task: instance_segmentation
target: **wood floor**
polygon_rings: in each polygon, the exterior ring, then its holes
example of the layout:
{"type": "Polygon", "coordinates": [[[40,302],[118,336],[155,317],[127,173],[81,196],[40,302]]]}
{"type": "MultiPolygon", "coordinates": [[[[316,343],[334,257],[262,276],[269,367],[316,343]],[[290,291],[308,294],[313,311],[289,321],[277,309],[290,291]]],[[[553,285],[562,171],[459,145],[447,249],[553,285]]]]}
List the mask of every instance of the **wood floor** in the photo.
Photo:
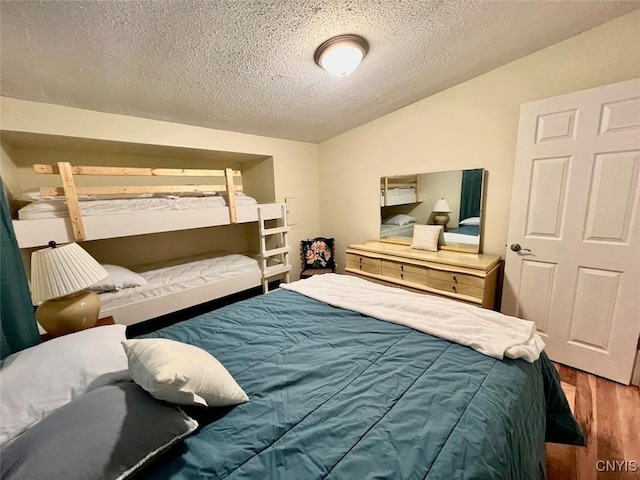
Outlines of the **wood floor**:
{"type": "Polygon", "coordinates": [[[582,428],[587,441],[587,447],[576,447],[554,444],[546,444],[548,480],[610,480],[640,480],[640,388],[633,386],[624,386],[563,365],[555,365],[559,372],[563,387],[575,416],[582,428]]]}

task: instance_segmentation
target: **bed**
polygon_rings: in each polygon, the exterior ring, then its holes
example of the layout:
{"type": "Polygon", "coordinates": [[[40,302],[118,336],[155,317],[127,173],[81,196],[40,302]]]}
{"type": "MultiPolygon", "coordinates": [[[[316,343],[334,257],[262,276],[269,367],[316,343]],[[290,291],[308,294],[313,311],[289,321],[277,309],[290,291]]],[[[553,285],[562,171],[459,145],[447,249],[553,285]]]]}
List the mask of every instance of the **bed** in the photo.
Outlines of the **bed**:
{"type": "MultiPolygon", "coordinates": [[[[147,335],[147,339],[173,339],[213,353],[249,396],[249,402],[222,408],[184,407],[184,412],[199,423],[199,428],[142,469],[135,477],[165,479],[222,478],[346,479],[385,478],[456,479],[460,478],[545,479],[544,441],[580,444],[584,441],[567,404],[554,369],[543,352],[536,361],[507,358],[499,360],[462,345],[396,323],[392,317],[388,322],[317,300],[295,289],[307,281],[307,290],[336,290],[335,277],[349,288],[363,284],[400,296],[404,304],[424,296],[333,274],[292,283],[289,290],[283,289],[226,307],[147,335]]],[[[444,306],[451,319],[463,315],[473,320],[481,309],[444,299],[435,299],[434,309],[444,306]]],[[[78,456],[71,466],[65,462],[60,469],[74,469],[90,461],[78,456]]],[[[4,474],[19,470],[14,460],[4,462],[4,474]]],[[[352,293],[337,299],[353,299],[352,293]]],[[[58,450],[74,446],[55,445],[58,450]]],[[[395,320],[403,316],[397,308],[395,320]]],[[[41,444],[38,451],[50,447],[41,444]]]]}
{"type": "MultiPolygon", "coordinates": [[[[128,325],[160,316],[262,285],[267,292],[270,279],[283,278],[288,281],[291,268],[288,259],[289,246],[287,238],[286,207],[283,203],[260,204],[253,198],[244,194],[241,183],[241,172],[227,168],[223,170],[139,168],[127,167],[74,166],[64,161],[56,165],[34,164],[34,173],[60,176],[62,187],[41,187],[38,191],[17,197],[22,201],[34,200],[18,211],[18,219],[12,222],[19,247],[23,249],[47,245],[51,241],[58,243],[102,239],[251,222],[259,223],[259,263],[246,257],[237,257],[246,268],[238,270],[216,261],[222,269],[220,275],[210,270],[192,275],[186,283],[163,265],[153,266],[160,271],[150,284],[103,295],[102,317],[113,316],[116,322],[128,325]],[[79,177],[157,177],[152,180],[194,178],[195,184],[147,185],[78,186],[79,177]],[[277,248],[267,249],[266,237],[276,235],[277,248]],[[280,227],[268,228],[267,223],[272,220],[279,223],[280,227]]],[[[192,268],[191,262],[203,259],[178,259],[184,271],[192,268]]]]}
{"type": "Polygon", "coordinates": [[[240,171],[230,169],[220,170],[142,168],[120,167],[75,166],[64,161],[55,165],[33,165],[35,173],[60,176],[62,187],[41,187],[38,193],[40,200],[22,208],[13,224],[19,248],[28,248],[46,245],[52,240],[60,243],[111,238],[251,222],[264,221],[283,218],[283,205],[279,203],[260,204],[243,193],[240,171]],[[165,178],[197,179],[195,184],[150,185],[77,186],[77,177],[97,177],[141,177],[148,181],[150,177],[165,178]]]}
{"type": "Polygon", "coordinates": [[[453,243],[475,245],[479,245],[480,233],[480,225],[462,225],[457,228],[447,230],[444,234],[445,245],[453,243]]]}
{"type": "Polygon", "coordinates": [[[404,175],[398,176],[382,177],[380,184],[380,206],[383,207],[407,204],[416,203],[419,201],[419,175],[404,175]]]}
{"type": "Polygon", "coordinates": [[[100,318],[112,316],[117,324],[129,325],[155,318],[186,308],[260,286],[262,279],[261,271],[257,260],[249,256],[224,252],[213,252],[207,254],[147,265],[135,269],[143,281],[137,284],[132,282],[129,288],[121,288],[117,290],[99,293],[102,304],[100,318]]]}
{"type": "Polygon", "coordinates": [[[382,223],[380,229],[380,237],[398,236],[405,237],[412,237],[414,224],[400,225],[389,225],[382,223]]]}

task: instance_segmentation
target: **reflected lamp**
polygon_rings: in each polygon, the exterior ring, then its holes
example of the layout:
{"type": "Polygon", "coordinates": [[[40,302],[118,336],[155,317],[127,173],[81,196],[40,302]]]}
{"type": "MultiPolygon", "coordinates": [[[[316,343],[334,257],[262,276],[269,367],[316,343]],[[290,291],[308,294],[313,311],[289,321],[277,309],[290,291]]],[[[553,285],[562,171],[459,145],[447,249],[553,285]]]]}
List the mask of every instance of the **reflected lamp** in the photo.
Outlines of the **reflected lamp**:
{"type": "Polygon", "coordinates": [[[447,225],[450,219],[448,214],[451,213],[451,208],[447,200],[441,197],[435,204],[432,210],[433,214],[433,223],[436,225],[441,225],[446,228],[446,224],[447,225]]]}

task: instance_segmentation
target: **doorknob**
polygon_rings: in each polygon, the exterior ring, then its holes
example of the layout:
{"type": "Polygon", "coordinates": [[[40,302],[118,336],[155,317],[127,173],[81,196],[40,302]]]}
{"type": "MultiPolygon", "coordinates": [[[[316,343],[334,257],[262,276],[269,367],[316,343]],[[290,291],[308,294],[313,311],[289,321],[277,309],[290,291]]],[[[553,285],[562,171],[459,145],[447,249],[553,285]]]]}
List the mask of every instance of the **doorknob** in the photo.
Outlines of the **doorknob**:
{"type": "Polygon", "coordinates": [[[527,252],[531,252],[531,250],[530,249],[522,248],[519,243],[515,243],[510,245],[510,249],[515,252],[521,252],[519,251],[527,252]]]}

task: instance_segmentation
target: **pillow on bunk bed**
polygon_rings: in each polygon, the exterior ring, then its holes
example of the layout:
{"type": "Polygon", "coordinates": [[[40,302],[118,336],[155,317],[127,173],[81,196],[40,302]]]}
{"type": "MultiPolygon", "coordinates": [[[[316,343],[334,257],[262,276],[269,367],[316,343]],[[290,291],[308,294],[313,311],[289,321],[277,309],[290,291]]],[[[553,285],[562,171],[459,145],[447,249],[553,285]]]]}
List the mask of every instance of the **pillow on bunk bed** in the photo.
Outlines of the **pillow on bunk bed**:
{"type": "Polygon", "coordinates": [[[414,225],[413,240],[410,248],[431,251],[437,251],[440,237],[443,232],[443,225],[414,225]]]}
{"type": "Polygon", "coordinates": [[[128,358],[129,372],[135,382],[157,399],[180,405],[196,405],[212,407],[236,405],[247,402],[249,398],[222,364],[213,356],[204,350],[195,346],[176,341],[161,339],[136,339],[123,341],[122,345],[128,358]]]}
{"type": "Polygon", "coordinates": [[[108,272],[108,276],[104,279],[91,286],[89,290],[96,292],[109,292],[146,285],[148,283],[146,279],[140,275],[124,267],[110,264],[104,264],[103,267],[108,272]]]}
{"type": "Polygon", "coordinates": [[[415,218],[409,215],[402,214],[398,214],[387,218],[383,220],[383,224],[388,225],[395,225],[402,226],[417,222],[415,218]]]}
{"type": "Polygon", "coordinates": [[[85,330],[51,340],[8,356],[0,364],[0,442],[0,446],[11,440],[58,408],[64,405],[85,392],[106,384],[131,379],[127,369],[127,358],[122,349],[120,342],[126,339],[125,325],[110,325],[85,330]]]}
{"type": "MultiPolygon", "coordinates": [[[[50,200],[61,199],[63,200],[67,197],[63,196],[42,196],[39,189],[31,189],[19,193],[12,196],[12,200],[22,202],[33,202],[43,200],[50,200]]],[[[78,200],[90,200],[96,198],[91,195],[78,195],[78,200]]]]}
{"type": "Polygon", "coordinates": [[[468,225],[479,226],[480,224],[480,218],[478,217],[471,217],[463,219],[458,223],[461,225],[465,225],[470,226],[468,225]]]}
{"type": "Polygon", "coordinates": [[[57,410],[4,448],[0,468],[0,475],[6,480],[50,478],[72,480],[99,479],[122,479],[127,478],[174,444],[196,430],[198,423],[179,408],[156,400],[134,383],[130,381],[101,387],[83,395],[57,410]]]}

